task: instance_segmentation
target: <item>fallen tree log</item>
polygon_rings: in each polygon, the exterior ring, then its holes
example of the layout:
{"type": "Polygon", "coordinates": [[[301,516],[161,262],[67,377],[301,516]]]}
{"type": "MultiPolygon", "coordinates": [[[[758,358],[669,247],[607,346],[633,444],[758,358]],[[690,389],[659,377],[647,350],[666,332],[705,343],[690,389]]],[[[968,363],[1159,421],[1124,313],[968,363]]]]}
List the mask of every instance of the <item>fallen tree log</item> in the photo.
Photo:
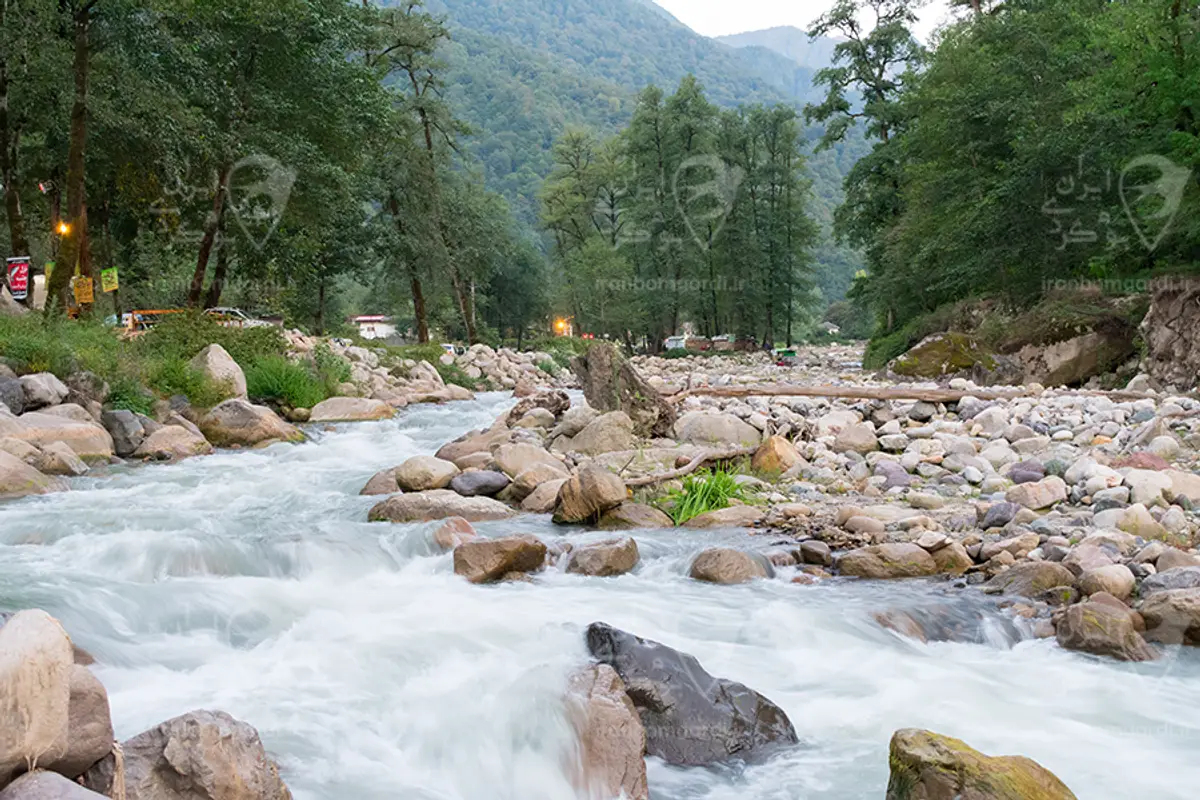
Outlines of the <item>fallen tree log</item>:
{"type": "Polygon", "coordinates": [[[737,458],[752,456],[757,450],[759,446],[752,446],[720,450],[710,450],[701,452],[694,457],[684,466],[671,471],[625,480],[626,486],[634,488],[655,485],[687,476],[695,472],[706,464],[737,458]]]}
{"type": "Polygon", "coordinates": [[[1102,396],[1118,401],[1145,399],[1158,399],[1157,395],[1142,392],[1086,390],[1046,390],[1038,392],[1027,390],[959,390],[936,388],[902,387],[812,386],[788,384],[741,386],[710,386],[690,387],[681,392],[664,394],[668,403],[676,404],[690,396],[734,397],[761,396],[808,397],[846,399],[885,400],[909,400],[936,403],[954,403],[968,396],[981,400],[1006,400],[1045,396],[1102,396]]]}

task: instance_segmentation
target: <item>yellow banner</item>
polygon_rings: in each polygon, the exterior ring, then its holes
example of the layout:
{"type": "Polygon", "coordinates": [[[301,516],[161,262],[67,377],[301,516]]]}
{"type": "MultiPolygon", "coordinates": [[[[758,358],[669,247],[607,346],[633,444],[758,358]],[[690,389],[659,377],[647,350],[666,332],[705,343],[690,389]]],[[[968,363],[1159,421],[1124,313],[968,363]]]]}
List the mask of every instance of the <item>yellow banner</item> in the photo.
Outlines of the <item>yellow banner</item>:
{"type": "Polygon", "coordinates": [[[77,304],[81,305],[94,303],[94,290],[92,278],[82,277],[78,277],[74,279],[74,296],[77,304]]]}

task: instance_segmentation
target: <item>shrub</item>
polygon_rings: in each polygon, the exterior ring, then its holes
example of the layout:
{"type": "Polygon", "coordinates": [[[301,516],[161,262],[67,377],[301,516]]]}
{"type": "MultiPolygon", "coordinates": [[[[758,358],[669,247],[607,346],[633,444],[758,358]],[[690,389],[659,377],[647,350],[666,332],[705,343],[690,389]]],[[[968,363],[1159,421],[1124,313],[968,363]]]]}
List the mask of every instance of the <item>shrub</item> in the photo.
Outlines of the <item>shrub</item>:
{"type": "Polygon", "coordinates": [[[318,381],[321,385],[327,398],[336,395],[338,386],[351,380],[352,372],[350,362],[334,353],[325,342],[321,342],[315,348],[312,355],[313,367],[318,381]]]}
{"type": "Polygon", "coordinates": [[[293,408],[311,408],[330,396],[314,372],[304,365],[295,363],[282,356],[269,356],[255,361],[245,370],[248,393],[254,400],[271,401],[293,408]]]}
{"type": "Polygon", "coordinates": [[[147,416],[152,415],[155,400],[154,396],[136,379],[126,375],[120,375],[110,382],[110,390],[106,405],[115,410],[127,410],[147,416]]]}
{"type": "Polygon", "coordinates": [[[669,493],[668,498],[670,505],[670,513],[676,524],[680,525],[701,514],[729,507],[731,499],[743,499],[743,489],[736,482],[732,473],[719,469],[712,471],[701,471],[684,478],[683,489],[669,493]]]}
{"type": "Polygon", "coordinates": [[[572,358],[585,354],[595,342],[595,340],[586,340],[573,337],[553,337],[535,341],[530,344],[530,350],[547,353],[561,368],[569,369],[572,358]]]}
{"type": "Polygon", "coordinates": [[[560,368],[556,362],[552,359],[545,359],[537,363],[537,368],[541,371],[552,376],[557,376],[560,370],[560,368]]]}
{"type": "Polygon", "coordinates": [[[286,344],[279,329],[273,327],[239,328],[223,326],[212,317],[196,312],[167,315],[151,329],[135,341],[135,346],[142,354],[173,357],[189,360],[210,344],[219,344],[244,368],[262,358],[286,355],[286,344]]]}
{"type": "Polygon", "coordinates": [[[228,387],[217,384],[202,373],[190,367],[187,360],[179,357],[165,357],[149,364],[146,373],[147,384],[161,396],[185,395],[192,405],[203,408],[215,406],[229,397],[228,387]]]}

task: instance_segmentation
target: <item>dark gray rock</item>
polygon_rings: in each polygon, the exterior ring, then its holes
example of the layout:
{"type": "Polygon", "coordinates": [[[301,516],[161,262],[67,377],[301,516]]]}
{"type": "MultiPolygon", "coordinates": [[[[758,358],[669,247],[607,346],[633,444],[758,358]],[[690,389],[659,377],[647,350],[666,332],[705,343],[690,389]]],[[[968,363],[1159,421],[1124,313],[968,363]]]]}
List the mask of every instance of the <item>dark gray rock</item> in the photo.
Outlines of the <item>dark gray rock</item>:
{"type": "Polygon", "coordinates": [[[937,413],[937,407],[933,404],[923,401],[915,404],[909,411],[907,415],[910,420],[923,423],[931,420],[937,413]]]}
{"type": "Polygon", "coordinates": [[[504,473],[490,470],[474,470],[457,475],[450,483],[450,489],[462,496],[469,497],[482,496],[493,497],[510,485],[511,481],[504,473]]]}
{"type": "Polygon", "coordinates": [[[1022,507],[1016,503],[1002,502],[993,505],[989,508],[984,517],[981,527],[985,530],[993,528],[1002,528],[1013,520],[1022,507]]]}
{"type": "Polygon", "coordinates": [[[889,489],[899,487],[909,487],[915,480],[898,462],[882,460],[875,466],[874,475],[886,477],[884,488],[889,489]]]}
{"type": "Polygon", "coordinates": [[[1013,465],[1008,475],[1009,479],[1015,484],[1030,483],[1035,483],[1043,479],[1046,476],[1045,469],[1041,463],[1036,461],[1024,461],[1013,465]]]}
{"type": "Polygon", "coordinates": [[[91,372],[83,371],[70,374],[65,382],[69,390],[64,402],[76,404],[86,409],[91,401],[102,405],[107,401],[110,391],[110,387],[103,379],[91,372]]]}
{"type": "Polygon", "coordinates": [[[35,771],[21,776],[0,792],[0,800],[105,800],[105,796],[92,791],[55,772],[35,771]]]}
{"type": "Polygon", "coordinates": [[[1141,597],[1146,598],[1158,592],[1180,589],[1193,589],[1200,588],[1200,566],[1186,566],[1169,569],[1146,578],[1140,588],[1141,597]]]}
{"type": "Polygon", "coordinates": [[[141,422],[135,413],[127,410],[104,411],[100,419],[103,425],[113,438],[114,452],[122,458],[130,458],[146,438],[147,434],[141,422]]]}
{"type": "Polygon", "coordinates": [[[19,380],[8,378],[0,378],[0,403],[4,404],[13,414],[20,415],[26,410],[26,400],[24,390],[19,380]]]}
{"type": "Polygon", "coordinates": [[[694,657],[598,622],[588,627],[586,638],[589,651],[597,660],[617,670],[646,730],[648,753],[674,765],[689,766],[711,765],[732,760],[760,761],[784,747],[798,743],[796,732],[783,710],[763,696],[741,684],[709,675],[694,657]]]}

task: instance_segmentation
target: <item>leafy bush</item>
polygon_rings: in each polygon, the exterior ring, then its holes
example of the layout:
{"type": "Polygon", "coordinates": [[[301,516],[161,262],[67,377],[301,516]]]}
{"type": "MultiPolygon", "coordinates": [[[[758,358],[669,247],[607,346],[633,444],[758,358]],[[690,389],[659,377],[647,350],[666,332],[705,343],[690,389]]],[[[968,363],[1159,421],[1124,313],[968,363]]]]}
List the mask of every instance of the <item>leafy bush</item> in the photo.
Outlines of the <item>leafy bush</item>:
{"type": "Polygon", "coordinates": [[[691,519],[704,513],[729,507],[732,499],[744,499],[742,487],[738,485],[731,473],[719,469],[714,471],[704,470],[684,478],[683,489],[669,493],[668,498],[670,505],[670,514],[677,525],[681,525],[691,519]]]}
{"type": "Polygon", "coordinates": [[[127,375],[120,375],[111,382],[107,405],[114,410],[128,410],[142,415],[149,416],[153,413],[155,398],[138,380],[127,375]]]}
{"type": "Polygon", "coordinates": [[[295,363],[283,356],[270,356],[254,361],[245,371],[248,393],[254,400],[271,401],[293,408],[311,408],[329,396],[320,379],[305,365],[295,363]]]}
{"type": "Polygon", "coordinates": [[[213,407],[229,397],[228,387],[217,384],[202,373],[190,367],[187,360],[177,357],[164,357],[149,363],[146,372],[146,382],[155,392],[164,397],[184,394],[192,405],[204,408],[213,407]]]}
{"type": "Polygon", "coordinates": [[[463,369],[456,364],[445,365],[436,360],[431,362],[441,377],[444,383],[457,385],[472,391],[475,391],[482,386],[482,381],[471,378],[463,369]]]}
{"type": "Polygon", "coordinates": [[[556,362],[552,359],[545,359],[537,363],[537,368],[541,371],[552,376],[557,376],[560,370],[560,368],[556,362]]]}
{"type": "Polygon", "coordinates": [[[337,387],[341,384],[350,381],[352,376],[351,365],[346,359],[335,354],[325,342],[321,342],[315,348],[312,355],[313,367],[318,381],[323,388],[326,397],[337,395],[337,387]]]}
{"type": "Polygon", "coordinates": [[[572,357],[584,355],[596,341],[564,336],[541,339],[530,344],[530,350],[547,353],[562,368],[569,369],[572,357]]]}
{"type": "Polygon", "coordinates": [[[223,326],[209,315],[188,312],[166,316],[150,330],[135,340],[135,349],[147,356],[159,355],[189,360],[210,344],[221,345],[242,368],[263,358],[286,355],[286,344],[279,329],[273,327],[239,328],[223,326]]]}

